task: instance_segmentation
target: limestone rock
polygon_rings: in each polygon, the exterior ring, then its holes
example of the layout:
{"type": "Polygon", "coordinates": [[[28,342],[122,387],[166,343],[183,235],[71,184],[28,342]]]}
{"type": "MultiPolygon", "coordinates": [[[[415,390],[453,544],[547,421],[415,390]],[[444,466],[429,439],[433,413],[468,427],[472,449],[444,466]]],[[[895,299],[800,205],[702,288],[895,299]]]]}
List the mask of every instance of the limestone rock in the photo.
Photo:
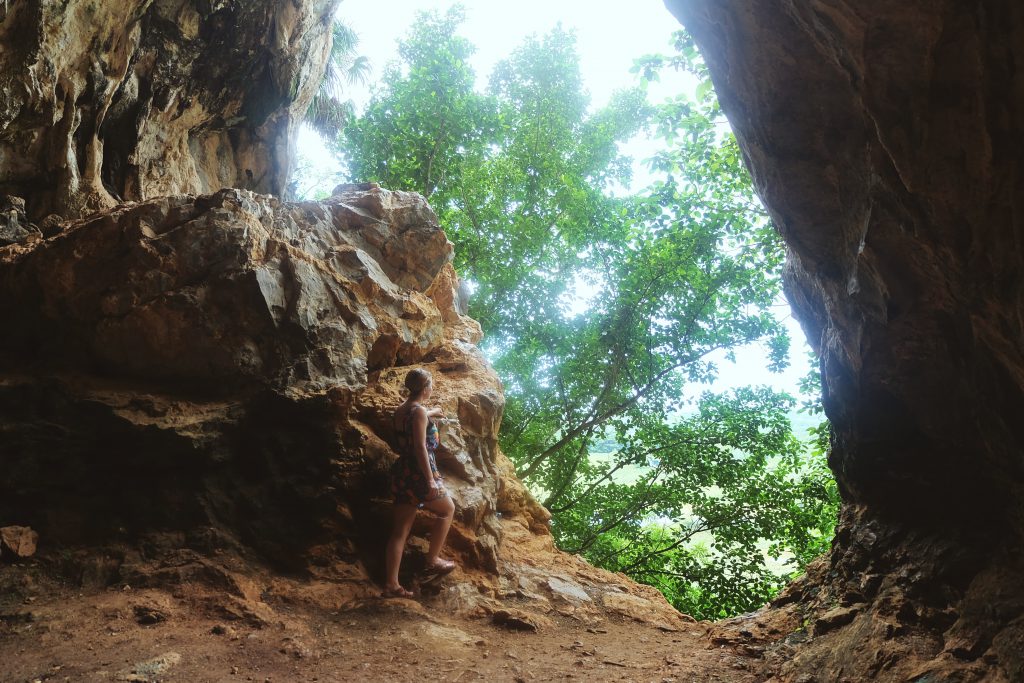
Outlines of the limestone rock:
{"type": "Polygon", "coordinates": [[[666,0],[702,50],[725,113],[733,126],[760,195],[787,244],[786,291],[812,345],[820,352],[825,408],[834,432],[829,460],[845,503],[827,569],[799,598],[812,619],[851,599],[868,603],[867,612],[804,645],[780,671],[784,681],[806,674],[896,680],[975,680],[974,664],[991,670],[990,680],[1015,680],[1024,674],[1021,657],[1005,644],[1022,641],[1019,543],[1024,485],[1024,253],[1020,203],[1024,190],[1020,143],[1024,129],[1024,73],[1006,66],[1024,60],[1024,8],[1016,2],[843,2],[836,0],[666,0]],[[941,655],[945,638],[966,648],[969,657],[959,660],[941,655]],[[992,604],[1007,605],[997,616],[985,611],[992,604]]]}
{"type": "Polygon", "coordinates": [[[41,232],[34,225],[27,223],[24,200],[20,198],[6,195],[0,195],[0,247],[24,241],[32,235],[37,235],[41,232]]]}
{"type": "Polygon", "coordinates": [[[630,593],[609,591],[602,595],[602,602],[606,608],[620,615],[642,621],[649,621],[658,608],[648,599],[630,593]]]}
{"type": "Polygon", "coordinates": [[[229,186],[284,194],[296,130],[322,75],[330,44],[329,20],[338,0],[255,1],[129,0],[40,0],[36,2],[8,2],[0,6],[0,156],[0,192],[26,197],[30,219],[54,213],[73,218],[127,200],[213,191],[229,186]]]}
{"type": "Polygon", "coordinates": [[[29,527],[23,526],[7,526],[0,528],[0,552],[5,558],[13,557],[22,559],[30,557],[35,554],[39,537],[38,533],[29,527]]]}
{"type": "Polygon", "coordinates": [[[182,661],[182,655],[176,652],[170,651],[153,658],[137,663],[131,667],[130,671],[118,677],[117,680],[133,682],[147,683],[167,674],[182,661]]]}
{"type": "Polygon", "coordinates": [[[29,253],[0,253],[0,271],[19,270],[19,277],[4,289],[17,300],[0,303],[0,315],[23,321],[22,328],[0,341],[3,348],[56,365],[74,356],[118,374],[148,380],[167,378],[202,389],[254,381],[279,389],[314,390],[365,385],[369,351],[384,338],[395,340],[395,352],[388,362],[414,363],[442,343],[443,322],[425,291],[451,257],[451,248],[426,204],[395,192],[339,196],[322,204],[284,205],[272,198],[236,189],[193,200],[165,198],[123,208],[71,225],[63,234],[29,253]],[[419,273],[408,267],[408,252],[421,257],[419,273]],[[64,334],[36,338],[40,330],[59,328],[64,334]]]}
{"type": "Polygon", "coordinates": [[[516,630],[534,632],[538,632],[551,627],[552,625],[551,621],[542,616],[515,609],[499,609],[492,614],[492,622],[512,630],[516,630]]]}
{"type": "Polygon", "coordinates": [[[787,291],[811,342],[822,355],[826,411],[836,433],[830,460],[846,500],[868,513],[913,519],[916,526],[940,519],[956,527],[1005,522],[1016,528],[1023,476],[1004,474],[1019,469],[1024,435],[1019,417],[1024,409],[1024,325],[1022,318],[1024,251],[1019,248],[1020,225],[1012,218],[1024,180],[1013,153],[1002,156],[995,151],[1014,149],[1024,124],[1024,111],[1005,104],[1024,91],[1024,75],[997,66],[1024,50],[1024,14],[1016,3],[864,3],[855,12],[842,2],[728,2],[669,0],[704,51],[721,100],[747,156],[757,186],[789,248],[787,291]],[[986,115],[989,111],[1005,112],[997,121],[986,115]]]}
{"type": "MultiPolygon", "coordinates": [[[[503,483],[496,437],[503,404],[499,380],[476,347],[480,325],[454,311],[452,248],[422,196],[367,187],[350,189],[323,202],[290,204],[239,189],[199,197],[162,198],[124,206],[68,225],[44,242],[0,248],[0,316],[20,323],[0,340],[0,404],[4,405],[2,451],[7,475],[1,485],[3,513],[34,508],[43,530],[65,540],[162,529],[183,529],[180,544],[206,548],[201,530],[260,549],[271,561],[296,566],[341,556],[380,556],[390,521],[387,469],[395,457],[390,413],[402,400],[400,388],[410,366],[423,366],[435,373],[435,402],[457,420],[446,427],[441,462],[459,512],[454,533],[464,563],[496,570],[499,526],[495,520],[503,483]],[[48,511],[27,503],[56,485],[63,491],[48,511]],[[42,425],[62,424],[56,435],[42,425]]],[[[168,576],[196,571],[217,580],[193,558],[154,571],[168,576]]]]}
{"type": "Polygon", "coordinates": [[[502,576],[512,578],[511,585],[505,585],[502,592],[515,597],[518,604],[528,608],[534,613],[555,610],[584,622],[598,623],[609,615],[629,617],[639,622],[665,630],[675,630],[693,619],[675,610],[656,588],[635,583],[625,576],[594,567],[578,557],[558,551],[550,534],[532,532],[525,518],[502,519],[501,545],[499,549],[502,576]]]}
{"type": "Polygon", "coordinates": [[[556,598],[571,603],[583,603],[590,602],[591,598],[583,588],[576,582],[555,576],[551,576],[546,580],[546,584],[551,593],[556,598]]]}
{"type": "MultiPolygon", "coordinates": [[[[170,197],[128,204],[65,224],[49,238],[0,248],[0,317],[20,322],[0,339],[0,453],[6,468],[0,487],[0,518],[28,510],[33,524],[58,544],[129,542],[143,550],[104,559],[98,585],[121,581],[138,588],[202,583],[224,594],[206,606],[212,615],[262,624],[274,619],[246,565],[226,561],[253,552],[270,566],[304,572],[311,578],[302,588],[272,580],[268,590],[289,600],[336,609],[375,593],[392,516],[388,472],[397,455],[393,411],[404,400],[403,379],[411,367],[426,367],[435,377],[431,402],[444,410],[438,463],[457,509],[447,548],[460,564],[455,574],[420,590],[439,593],[455,611],[492,610],[501,585],[521,585],[532,609],[546,613],[553,601],[592,621],[605,609],[590,593],[637,590],[632,582],[557,552],[547,527],[548,513],[526,492],[497,443],[504,401],[500,381],[479,350],[480,326],[458,312],[458,277],[451,265],[452,247],[423,197],[367,184],[344,186],[323,202],[288,203],[239,189],[195,197],[170,197]]],[[[415,525],[404,579],[415,588],[430,526],[426,513],[415,525]]],[[[675,613],[662,598],[649,604],[649,620],[663,622],[675,613]]],[[[71,573],[84,583],[90,559],[82,556],[71,573]]]]}
{"type": "MultiPolygon", "coordinates": [[[[606,573],[594,578],[584,562],[564,557],[554,547],[547,526],[550,516],[522,486],[497,443],[504,403],[501,384],[479,349],[481,326],[466,316],[467,293],[451,265],[452,249],[424,198],[367,184],[342,185],[324,202],[285,203],[294,134],[323,72],[336,0],[216,0],[38,0],[0,5],[0,318],[6,322],[0,343],[0,519],[25,517],[50,540],[71,549],[60,561],[67,576],[84,587],[202,585],[209,593],[196,603],[213,615],[264,626],[280,618],[263,598],[269,590],[288,600],[337,609],[375,593],[391,518],[387,470],[396,457],[392,411],[402,400],[403,376],[415,366],[434,373],[434,400],[446,414],[438,460],[457,509],[448,547],[460,565],[454,574],[430,587],[467,610],[492,609],[501,586],[528,584],[541,612],[549,608],[548,596],[597,619],[596,583],[632,591],[629,580],[606,573]],[[271,568],[309,577],[303,582],[257,576],[271,568]]],[[[423,515],[414,526],[407,570],[421,562],[430,521],[423,515]]]]}
{"type": "Polygon", "coordinates": [[[817,618],[813,625],[813,636],[819,636],[853,621],[853,620],[861,610],[861,606],[851,606],[849,607],[836,607],[826,612],[817,618]]]}

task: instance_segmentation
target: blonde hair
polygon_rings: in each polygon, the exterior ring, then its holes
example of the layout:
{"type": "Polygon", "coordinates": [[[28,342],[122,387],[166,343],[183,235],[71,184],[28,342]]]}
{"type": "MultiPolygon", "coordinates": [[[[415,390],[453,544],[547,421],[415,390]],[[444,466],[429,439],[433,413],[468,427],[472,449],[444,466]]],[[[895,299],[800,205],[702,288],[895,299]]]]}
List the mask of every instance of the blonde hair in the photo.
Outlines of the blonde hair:
{"type": "Polygon", "coordinates": [[[412,398],[419,396],[432,381],[432,376],[430,372],[421,368],[417,368],[410,371],[406,376],[404,383],[412,398]]]}

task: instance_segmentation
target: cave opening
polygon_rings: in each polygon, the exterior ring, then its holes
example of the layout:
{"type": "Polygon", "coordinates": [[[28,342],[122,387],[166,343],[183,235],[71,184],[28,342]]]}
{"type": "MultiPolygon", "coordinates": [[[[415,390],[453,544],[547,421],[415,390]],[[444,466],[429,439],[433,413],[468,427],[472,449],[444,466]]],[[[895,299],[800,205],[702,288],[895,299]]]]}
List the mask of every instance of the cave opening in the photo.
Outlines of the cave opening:
{"type": "Polygon", "coordinates": [[[427,196],[453,246],[469,314],[483,325],[483,348],[504,382],[506,400],[500,444],[532,491],[553,514],[551,529],[562,548],[661,588],[680,609],[697,616],[725,617],[759,607],[829,546],[838,508],[838,491],[824,460],[829,432],[817,393],[816,365],[782,293],[783,248],[756,196],[697,49],[686,33],[673,34],[669,12],[655,3],[644,9],[604,8],[581,23],[579,7],[499,7],[424,3],[410,23],[379,24],[368,9],[342,5],[338,13],[326,96],[349,110],[343,126],[322,125],[322,104],[304,133],[291,186],[301,198],[327,197],[334,183],[370,182],[427,196]],[[657,44],[650,27],[666,25],[657,44]]]}
{"type": "MultiPolygon", "coordinates": [[[[638,585],[555,552],[551,542],[664,589],[685,610],[712,618],[759,606],[780,584],[764,572],[763,555],[790,550],[808,569],[765,609],[708,626],[712,649],[747,658],[750,676],[786,680],[1020,680],[1024,599],[1019,578],[1024,334],[1019,169],[1024,8],[1004,0],[922,3],[668,0],[689,33],[640,60],[624,91],[596,98],[579,60],[585,33],[547,25],[525,41],[499,21],[514,43],[485,69],[472,61],[475,36],[458,10],[422,15],[366,104],[347,110],[344,89],[315,107],[321,64],[332,53],[338,73],[367,75],[351,31],[324,23],[337,2],[42,1],[4,4],[0,24],[0,187],[18,196],[0,196],[0,317],[13,322],[0,337],[0,597],[4,640],[23,679],[36,679],[21,656],[30,634],[32,583],[50,569],[124,607],[133,587],[206,586],[197,605],[260,627],[318,592],[343,606],[371,596],[387,466],[396,453],[379,418],[400,401],[402,371],[424,365],[438,377],[438,400],[454,422],[447,472],[458,512],[450,547],[464,573],[432,597],[491,611],[502,600],[627,616],[658,614],[672,633],[682,618],[638,585]],[[729,353],[762,339],[766,369],[785,357],[784,329],[770,312],[783,288],[820,358],[825,427],[813,458],[794,439],[790,400],[767,388],[687,395],[723,373],[729,353]],[[294,183],[303,202],[258,193],[285,194],[296,123],[306,115],[341,143],[347,177],[294,183]],[[691,73],[685,99],[654,96],[676,65],[691,73]],[[635,155],[628,146],[640,130],[660,143],[635,155]],[[786,542],[761,546],[767,528],[784,530],[786,542]],[[724,551],[739,583],[714,570],[724,551]],[[713,549],[693,541],[718,522],[713,549]],[[834,538],[831,529],[837,485],[842,504],[834,538]],[[625,157],[651,158],[640,172],[625,157]],[[435,70],[409,68],[433,57],[435,70]]],[[[670,22],[663,16],[630,29],[624,17],[601,40],[600,53],[670,22]]],[[[593,26],[602,18],[588,5],[575,12],[593,26]]]]}

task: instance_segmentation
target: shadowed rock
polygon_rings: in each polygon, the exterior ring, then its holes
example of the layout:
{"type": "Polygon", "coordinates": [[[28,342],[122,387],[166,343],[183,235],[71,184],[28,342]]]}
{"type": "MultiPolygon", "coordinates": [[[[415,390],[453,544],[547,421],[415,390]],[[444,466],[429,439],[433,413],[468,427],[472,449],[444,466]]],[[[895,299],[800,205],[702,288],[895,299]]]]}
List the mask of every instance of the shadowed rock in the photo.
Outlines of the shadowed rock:
{"type": "Polygon", "coordinates": [[[790,590],[830,624],[827,635],[797,650],[783,678],[814,671],[825,679],[881,677],[897,680],[977,680],[1018,680],[1024,673],[1020,650],[1024,597],[1018,577],[1024,479],[1024,225],[1021,220],[1024,77],[1012,65],[1024,59],[1024,7],[1011,1],[866,2],[667,0],[700,46],[759,190],[788,246],[787,291],[811,343],[821,354],[826,412],[834,428],[830,461],[845,503],[829,566],[790,590]],[[866,601],[870,609],[835,612],[835,606],[866,601]]]}
{"type": "Polygon", "coordinates": [[[20,323],[0,340],[4,370],[0,398],[4,406],[4,515],[27,518],[53,540],[109,539],[159,528],[177,528],[189,535],[210,526],[261,550],[274,562],[302,567],[319,539],[353,553],[375,554],[387,531],[387,468],[392,460],[390,414],[402,399],[398,389],[412,364],[427,366],[437,375],[436,399],[458,422],[446,429],[448,471],[466,541],[461,550],[469,561],[496,569],[498,491],[497,432],[503,401],[498,380],[475,347],[480,326],[455,312],[451,246],[422,197],[368,187],[345,191],[324,202],[291,204],[236,189],[198,198],[166,198],[128,206],[70,225],[56,238],[0,250],[0,316],[20,323]]]}
{"type": "MultiPolygon", "coordinates": [[[[455,611],[496,610],[499,598],[516,598],[541,609],[593,616],[602,612],[605,592],[633,593],[633,614],[662,625],[680,618],[661,595],[557,552],[547,528],[548,513],[522,488],[497,443],[504,401],[498,378],[477,347],[480,325],[457,312],[458,279],[451,265],[452,248],[423,197],[368,185],[344,186],[323,202],[290,203],[240,190],[130,204],[68,224],[54,237],[0,248],[0,316],[20,323],[0,339],[0,454],[6,472],[0,483],[0,519],[15,519],[39,529],[50,548],[81,548],[67,573],[83,581],[156,587],[188,582],[218,587],[241,601],[231,614],[249,620],[266,608],[247,574],[262,565],[353,587],[330,589],[334,604],[365,597],[382,574],[383,546],[392,522],[388,471],[397,456],[392,418],[409,368],[425,367],[435,376],[432,402],[445,411],[438,462],[457,509],[447,548],[459,561],[458,573],[442,585],[423,583],[422,590],[440,592],[455,611]]],[[[407,573],[421,566],[429,524],[425,514],[414,527],[407,573]]],[[[313,601],[314,590],[291,599],[313,601]]]]}
{"type": "Polygon", "coordinates": [[[25,0],[0,4],[0,156],[0,193],[24,197],[32,221],[54,212],[68,218],[126,201],[234,187],[284,194],[297,128],[321,79],[330,44],[330,21],[338,0],[258,1],[128,0],[25,0]]]}

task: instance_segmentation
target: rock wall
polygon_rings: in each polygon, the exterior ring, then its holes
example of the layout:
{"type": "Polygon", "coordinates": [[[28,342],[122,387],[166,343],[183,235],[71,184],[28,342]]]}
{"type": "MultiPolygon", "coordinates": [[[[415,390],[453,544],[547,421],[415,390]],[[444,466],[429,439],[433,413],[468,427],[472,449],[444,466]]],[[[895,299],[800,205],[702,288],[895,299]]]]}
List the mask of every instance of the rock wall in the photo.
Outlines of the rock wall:
{"type": "MultiPolygon", "coordinates": [[[[435,401],[453,421],[442,426],[438,462],[457,509],[446,552],[458,559],[458,572],[443,585],[422,586],[423,591],[441,592],[449,610],[494,616],[533,630],[550,627],[549,612],[591,621],[612,614],[675,630],[682,618],[659,593],[557,551],[547,528],[548,514],[524,489],[496,443],[504,401],[498,378],[477,347],[481,327],[459,312],[458,279],[451,265],[452,248],[423,197],[369,185],[342,186],[325,202],[288,203],[240,189],[127,204],[65,225],[49,239],[34,233],[0,251],[0,319],[18,321],[0,339],[0,520],[38,534],[40,553],[67,577],[87,587],[204,585],[217,609],[262,626],[276,618],[261,596],[265,592],[334,611],[377,592],[392,510],[388,471],[397,456],[391,415],[404,398],[400,389],[410,368],[423,367],[433,372],[435,401]],[[224,607],[221,588],[240,601],[224,607]]],[[[428,543],[429,516],[424,513],[415,525],[403,581],[415,586],[428,543]]]]}
{"type": "MultiPolygon", "coordinates": [[[[1,519],[20,519],[52,543],[105,543],[166,529],[255,549],[278,566],[304,567],[324,553],[374,565],[389,524],[390,499],[386,471],[395,458],[389,415],[402,400],[399,389],[409,368],[426,367],[435,373],[435,399],[457,422],[445,430],[443,463],[457,506],[456,540],[466,565],[496,571],[504,488],[519,484],[503,477],[497,438],[503,404],[500,382],[476,347],[480,326],[458,313],[451,246],[422,196],[362,186],[344,187],[326,202],[290,204],[238,189],[200,197],[163,198],[125,206],[69,225],[54,239],[33,238],[0,250],[0,319],[19,321],[0,338],[0,403],[3,407],[1,519]]],[[[508,494],[509,500],[524,499],[522,490],[508,494]]]]}
{"type": "Polygon", "coordinates": [[[805,646],[786,671],[817,671],[822,680],[879,676],[904,681],[934,673],[936,680],[1019,680],[1024,674],[1019,648],[1024,602],[1018,575],[1024,477],[1024,241],[1021,165],[1024,124],[1024,77],[1012,66],[1024,57],[1024,6],[1010,1],[845,3],[837,0],[666,0],[700,46],[757,186],[788,246],[787,292],[811,342],[821,354],[826,410],[834,428],[830,462],[845,500],[841,523],[821,589],[806,586],[820,607],[853,606],[839,630],[823,629],[817,645],[805,646]]]}
{"type": "Polygon", "coordinates": [[[0,6],[0,194],[26,198],[28,219],[39,221],[51,213],[70,219],[123,201],[235,187],[284,194],[296,129],[317,86],[329,51],[329,20],[339,0],[19,0],[0,6]]]}

